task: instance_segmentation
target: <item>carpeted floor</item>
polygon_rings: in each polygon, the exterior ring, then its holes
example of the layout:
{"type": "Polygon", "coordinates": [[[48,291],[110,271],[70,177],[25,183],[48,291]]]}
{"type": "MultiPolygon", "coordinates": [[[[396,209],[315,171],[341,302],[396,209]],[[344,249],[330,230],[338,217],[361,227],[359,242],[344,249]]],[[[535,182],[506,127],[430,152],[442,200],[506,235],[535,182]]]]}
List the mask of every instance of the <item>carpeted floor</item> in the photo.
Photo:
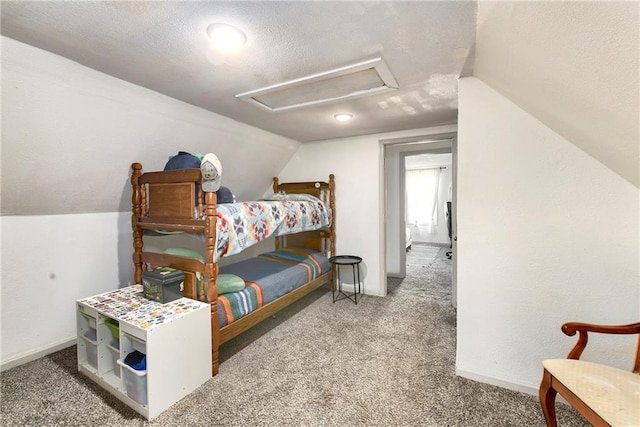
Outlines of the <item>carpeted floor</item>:
{"type": "MultiPolygon", "coordinates": [[[[440,249],[428,268],[408,266],[408,278],[388,280],[389,297],[364,296],[357,305],[347,299],[332,304],[329,290],[319,290],[222,347],[220,373],[150,423],[77,372],[75,346],[1,374],[1,426],[181,426],[185,425],[282,426],[544,426],[544,421],[536,397],[456,377],[454,372],[456,315],[450,302],[451,261],[445,257],[446,247],[440,249]]],[[[570,407],[558,403],[558,417],[560,426],[588,426],[570,407]]]]}
{"type": "Polygon", "coordinates": [[[428,267],[434,262],[440,251],[443,245],[432,245],[425,243],[419,243],[417,242],[412,244],[412,248],[406,254],[406,266],[423,267],[428,267]]]}

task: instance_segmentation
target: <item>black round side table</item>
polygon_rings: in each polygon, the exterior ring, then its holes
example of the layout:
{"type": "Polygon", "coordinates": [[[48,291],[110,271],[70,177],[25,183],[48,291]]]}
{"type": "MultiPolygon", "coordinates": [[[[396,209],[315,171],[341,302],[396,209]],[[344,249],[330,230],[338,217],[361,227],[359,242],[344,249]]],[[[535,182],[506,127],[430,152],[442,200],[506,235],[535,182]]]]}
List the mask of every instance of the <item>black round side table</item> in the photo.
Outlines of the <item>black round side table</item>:
{"type": "Polygon", "coordinates": [[[332,286],[332,294],[334,303],[339,300],[347,298],[352,300],[357,305],[357,295],[362,294],[360,274],[360,263],[362,262],[362,258],[354,255],[338,255],[329,258],[329,262],[331,263],[333,271],[335,272],[334,277],[336,279],[337,289],[336,286],[332,286]],[[343,292],[340,271],[340,266],[351,266],[353,275],[354,291],[352,294],[347,294],[343,292]]]}

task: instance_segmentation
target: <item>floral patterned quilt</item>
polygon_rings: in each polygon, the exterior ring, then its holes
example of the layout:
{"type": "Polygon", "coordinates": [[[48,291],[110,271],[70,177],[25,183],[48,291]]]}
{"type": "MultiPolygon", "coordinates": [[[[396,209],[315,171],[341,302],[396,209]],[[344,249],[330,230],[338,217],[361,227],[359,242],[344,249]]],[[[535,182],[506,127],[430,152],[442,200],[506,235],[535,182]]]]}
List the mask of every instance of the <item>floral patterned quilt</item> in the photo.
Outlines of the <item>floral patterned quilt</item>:
{"type": "Polygon", "coordinates": [[[329,226],[331,222],[331,214],[329,210],[319,199],[309,195],[294,197],[290,196],[273,198],[277,200],[267,200],[217,205],[217,228],[216,261],[221,258],[239,253],[246,248],[270,237],[316,230],[329,226]]]}

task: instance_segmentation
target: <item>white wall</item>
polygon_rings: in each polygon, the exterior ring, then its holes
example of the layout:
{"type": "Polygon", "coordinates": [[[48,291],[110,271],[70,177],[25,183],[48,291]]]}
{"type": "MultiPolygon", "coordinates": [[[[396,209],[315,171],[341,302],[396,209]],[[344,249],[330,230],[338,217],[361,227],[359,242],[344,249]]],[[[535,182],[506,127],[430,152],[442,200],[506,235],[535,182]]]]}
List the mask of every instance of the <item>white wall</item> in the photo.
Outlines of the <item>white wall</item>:
{"type": "Polygon", "coordinates": [[[384,150],[385,186],[385,207],[386,251],[385,249],[387,275],[394,277],[405,277],[406,269],[406,257],[401,256],[405,249],[405,243],[404,230],[402,226],[403,222],[401,216],[401,204],[404,200],[400,191],[401,185],[401,179],[400,175],[401,165],[401,154],[397,146],[387,145],[384,150]]]}
{"type": "Polygon", "coordinates": [[[332,173],[336,175],[336,219],[337,253],[362,256],[365,275],[365,293],[380,296],[386,296],[386,267],[384,263],[385,240],[384,213],[384,158],[382,143],[394,140],[411,139],[418,142],[420,137],[455,131],[455,125],[407,131],[307,143],[303,144],[280,174],[281,179],[287,181],[304,181],[320,179],[332,173]]]}
{"type": "Polygon", "coordinates": [[[2,215],[35,215],[129,211],[131,198],[129,169],[132,162],[141,162],[145,170],[161,170],[170,156],[181,150],[200,153],[215,152],[223,166],[222,183],[234,192],[239,200],[255,200],[270,184],[271,178],[283,168],[301,143],[275,135],[98,72],[61,57],[2,36],[2,215]]]}
{"type": "Polygon", "coordinates": [[[640,129],[638,125],[640,97],[639,63],[640,59],[640,1],[478,1],[474,75],[482,80],[562,136],[634,184],[640,187],[640,129]]]}
{"type": "Polygon", "coordinates": [[[308,143],[303,144],[279,175],[281,181],[309,181],[321,179],[326,180],[332,172],[335,176],[335,204],[336,244],[337,254],[349,254],[363,257],[362,270],[364,278],[364,290],[366,294],[383,295],[381,280],[379,248],[385,243],[379,232],[379,225],[381,201],[379,197],[380,183],[381,146],[378,139],[374,137],[355,138],[308,143]]]}
{"type": "Polygon", "coordinates": [[[104,213],[94,214],[0,217],[0,226],[2,230],[2,279],[1,306],[2,370],[75,343],[76,331],[75,300],[104,292],[132,283],[133,275],[130,213],[104,213]]]}
{"type": "Polygon", "coordinates": [[[74,300],[126,285],[132,281],[129,168],[132,161],[141,161],[146,170],[162,169],[168,155],[183,149],[196,152],[216,152],[223,163],[223,182],[242,197],[260,197],[300,144],[295,141],[257,129],[92,70],[55,55],[3,37],[2,47],[2,208],[1,321],[1,361],[3,369],[73,342],[75,335],[74,300]]]}
{"type": "MultiPolygon", "coordinates": [[[[637,322],[640,317],[639,225],[640,193],[636,187],[547,127],[476,78],[466,78],[459,82],[457,214],[458,294],[457,373],[463,376],[534,393],[541,378],[541,361],[546,358],[565,357],[576,337],[565,337],[559,329],[564,322],[623,323],[637,322]]],[[[628,337],[600,340],[593,336],[584,357],[630,369],[636,340],[628,337]]]]}

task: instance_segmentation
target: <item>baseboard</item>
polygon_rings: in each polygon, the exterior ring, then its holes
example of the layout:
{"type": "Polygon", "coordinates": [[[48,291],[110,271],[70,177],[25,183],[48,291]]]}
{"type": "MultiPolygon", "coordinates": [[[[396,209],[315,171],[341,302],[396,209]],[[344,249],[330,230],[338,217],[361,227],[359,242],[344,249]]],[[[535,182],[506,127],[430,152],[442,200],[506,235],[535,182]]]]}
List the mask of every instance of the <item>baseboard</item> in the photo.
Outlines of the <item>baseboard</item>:
{"type": "Polygon", "coordinates": [[[377,292],[372,292],[368,291],[364,292],[364,289],[362,295],[370,296],[375,297],[383,297],[383,295],[381,295],[377,292]]]}
{"type": "Polygon", "coordinates": [[[538,394],[538,388],[526,384],[507,381],[500,379],[486,376],[462,370],[456,368],[455,372],[458,376],[479,382],[504,388],[515,391],[537,396],[538,394]]]}
{"type": "Polygon", "coordinates": [[[433,246],[450,247],[450,242],[425,242],[413,241],[414,244],[423,245],[433,246]]]}
{"type": "Polygon", "coordinates": [[[35,350],[23,353],[7,360],[2,362],[0,365],[0,372],[4,371],[41,358],[47,355],[71,346],[77,344],[77,340],[74,336],[74,338],[64,340],[49,346],[35,350]]]}

